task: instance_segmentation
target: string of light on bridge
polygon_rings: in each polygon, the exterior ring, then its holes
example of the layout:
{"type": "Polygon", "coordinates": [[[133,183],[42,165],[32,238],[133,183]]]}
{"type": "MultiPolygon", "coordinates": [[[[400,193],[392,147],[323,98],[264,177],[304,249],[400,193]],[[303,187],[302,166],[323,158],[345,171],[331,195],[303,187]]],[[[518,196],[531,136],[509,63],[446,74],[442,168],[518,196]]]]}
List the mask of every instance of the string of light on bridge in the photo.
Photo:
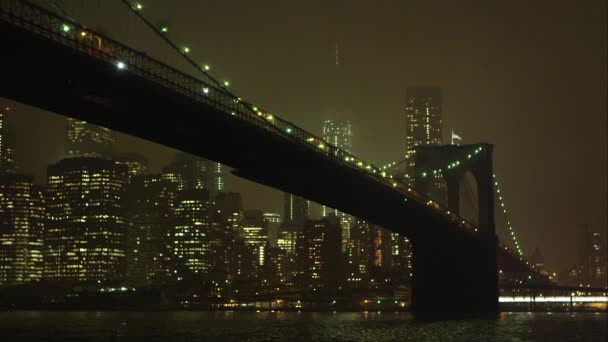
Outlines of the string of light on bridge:
{"type": "MultiPolygon", "coordinates": [[[[498,198],[500,210],[502,211],[508,230],[508,234],[512,240],[516,250],[520,258],[523,258],[523,252],[519,243],[511,222],[508,217],[506,206],[502,196],[499,184],[495,174],[493,174],[494,186],[496,197],[498,198]]],[[[418,173],[423,178],[429,175],[438,175],[442,174],[448,170],[451,170],[462,165],[461,160],[454,160],[443,168],[422,171],[418,173]]],[[[480,146],[466,155],[465,159],[470,160],[479,155],[479,154],[484,148],[480,146]]],[[[407,160],[413,156],[415,152],[409,155],[403,160],[399,162],[393,162],[386,165],[381,168],[383,171],[407,160]]],[[[405,174],[406,178],[410,178],[412,175],[405,174]]]]}
{"type": "Polygon", "coordinates": [[[496,195],[498,199],[500,208],[501,208],[506,223],[509,231],[509,235],[510,235],[512,239],[518,254],[523,259],[523,253],[520,246],[512,226],[511,222],[508,217],[507,211],[501,192],[500,188],[499,183],[495,174],[493,174],[493,178],[494,182],[496,195]]]}

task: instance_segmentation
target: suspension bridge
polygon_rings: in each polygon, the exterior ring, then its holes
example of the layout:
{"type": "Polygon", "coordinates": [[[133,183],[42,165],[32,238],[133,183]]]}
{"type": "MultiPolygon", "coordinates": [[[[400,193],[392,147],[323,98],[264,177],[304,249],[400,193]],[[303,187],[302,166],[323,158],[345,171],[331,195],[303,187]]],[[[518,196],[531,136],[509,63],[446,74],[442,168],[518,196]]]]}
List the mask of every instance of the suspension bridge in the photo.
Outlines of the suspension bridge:
{"type": "MultiPolygon", "coordinates": [[[[190,58],[188,47],[180,47],[168,38],[166,26],[156,27],[142,13],[142,4],[120,1],[202,76],[197,78],[91,29],[66,16],[26,1],[0,0],[0,33],[6,48],[3,54],[3,81],[0,85],[0,96],[89,122],[213,160],[232,167],[236,175],[277,189],[298,195],[408,236],[413,246],[412,310],[421,315],[442,312],[457,314],[492,315],[498,313],[498,289],[499,277],[529,284],[547,284],[548,280],[527,263],[516,239],[513,250],[498,242],[494,224],[494,197],[500,190],[492,169],[492,146],[488,144],[422,148],[415,154],[417,173],[403,179],[332,145],[315,135],[263,108],[241,98],[229,90],[230,83],[213,78],[208,65],[200,65],[190,58]],[[454,198],[446,207],[427,196],[426,190],[433,175],[458,178],[462,169],[474,172],[479,188],[478,224],[469,222],[461,217],[454,198]]],[[[507,219],[511,237],[516,238],[507,219]]],[[[455,197],[449,189],[447,197],[455,197]]],[[[504,207],[501,195],[498,202],[504,207]]]]}

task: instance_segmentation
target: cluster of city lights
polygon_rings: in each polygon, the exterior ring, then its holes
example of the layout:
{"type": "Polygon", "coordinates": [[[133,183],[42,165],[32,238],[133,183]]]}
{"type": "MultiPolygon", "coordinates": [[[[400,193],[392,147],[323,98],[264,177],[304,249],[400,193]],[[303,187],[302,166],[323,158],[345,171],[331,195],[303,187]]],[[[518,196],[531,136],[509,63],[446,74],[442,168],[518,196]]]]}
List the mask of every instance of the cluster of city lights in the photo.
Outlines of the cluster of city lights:
{"type": "MultiPolygon", "coordinates": [[[[370,164],[368,164],[351,156],[344,157],[344,161],[353,163],[360,168],[374,174],[378,174],[384,178],[388,178],[392,179],[393,175],[388,174],[385,170],[393,167],[411,158],[415,154],[413,153],[406,156],[405,159],[399,162],[393,162],[386,165],[379,169],[370,164]]],[[[431,170],[426,170],[419,173],[422,178],[426,177],[431,174],[436,175],[448,170],[455,168],[461,165],[460,160],[455,160],[447,165],[444,169],[440,168],[431,170]]],[[[268,121],[276,125],[273,115],[260,110],[254,105],[244,102],[239,97],[234,97],[235,102],[239,102],[249,106],[251,110],[259,116],[266,118],[268,121]]],[[[211,68],[208,64],[204,64],[198,67],[198,70],[202,72],[208,77],[225,88],[229,86],[229,82],[225,80],[220,83],[216,81],[208,72],[211,68]]],[[[327,150],[327,144],[321,139],[314,137],[309,137],[307,141],[322,150],[327,150]]],[[[142,19],[146,20],[141,13],[143,9],[143,4],[139,2],[133,2],[129,7],[139,15],[142,19]]],[[[168,25],[163,25],[158,28],[154,28],[156,32],[161,35],[171,44],[176,45],[165,36],[169,31],[168,25]]],[[[183,46],[180,51],[182,56],[193,64],[197,65],[188,55],[191,51],[188,46],[183,46]]],[[[523,255],[513,232],[510,223],[507,218],[507,223],[512,237],[519,254],[523,255]]],[[[482,147],[478,147],[472,152],[467,155],[465,159],[470,159],[477,155],[482,151],[482,147]]],[[[67,24],[62,24],[62,31],[67,33],[71,31],[71,26],[67,24]]],[[[125,69],[127,64],[119,60],[116,64],[118,69],[125,69]]],[[[292,127],[286,127],[283,131],[288,135],[292,133],[292,127]]],[[[202,91],[205,95],[209,93],[209,87],[204,87],[202,91]]],[[[506,211],[502,202],[502,197],[499,197],[506,218],[506,211]]],[[[391,181],[392,187],[397,187],[397,183],[391,181]]],[[[405,174],[406,178],[410,178],[411,175],[405,174]]],[[[501,191],[497,188],[498,193],[501,191]]]]}
{"type": "Polygon", "coordinates": [[[496,194],[498,198],[500,207],[503,213],[509,232],[517,251],[520,258],[523,258],[523,253],[520,246],[518,242],[510,220],[508,218],[507,211],[505,205],[497,179],[495,174],[493,174],[494,183],[495,187],[496,194]]]}

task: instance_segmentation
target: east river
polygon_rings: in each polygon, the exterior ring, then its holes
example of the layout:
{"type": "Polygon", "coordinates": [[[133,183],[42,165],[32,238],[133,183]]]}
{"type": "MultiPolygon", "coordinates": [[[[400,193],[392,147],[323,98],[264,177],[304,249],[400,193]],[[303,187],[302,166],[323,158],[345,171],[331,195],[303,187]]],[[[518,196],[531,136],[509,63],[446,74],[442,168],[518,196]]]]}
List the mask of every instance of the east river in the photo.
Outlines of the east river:
{"type": "Polygon", "coordinates": [[[183,311],[163,312],[75,311],[1,311],[0,316],[0,341],[28,341],[32,340],[55,341],[364,341],[595,341],[608,341],[608,313],[502,313],[498,320],[469,320],[430,322],[414,320],[409,313],[365,312],[348,313],[314,312],[220,312],[183,311]]]}

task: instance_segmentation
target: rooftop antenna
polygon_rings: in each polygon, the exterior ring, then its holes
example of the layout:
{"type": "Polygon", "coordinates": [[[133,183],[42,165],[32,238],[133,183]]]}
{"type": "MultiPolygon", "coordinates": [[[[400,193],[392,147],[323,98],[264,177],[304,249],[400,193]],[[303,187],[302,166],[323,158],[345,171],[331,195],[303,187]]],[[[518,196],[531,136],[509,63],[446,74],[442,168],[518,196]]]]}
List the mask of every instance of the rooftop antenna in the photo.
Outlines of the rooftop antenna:
{"type": "Polygon", "coordinates": [[[339,65],[339,47],[338,43],[336,43],[335,48],[335,64],[338,65],[339,65]]]}

